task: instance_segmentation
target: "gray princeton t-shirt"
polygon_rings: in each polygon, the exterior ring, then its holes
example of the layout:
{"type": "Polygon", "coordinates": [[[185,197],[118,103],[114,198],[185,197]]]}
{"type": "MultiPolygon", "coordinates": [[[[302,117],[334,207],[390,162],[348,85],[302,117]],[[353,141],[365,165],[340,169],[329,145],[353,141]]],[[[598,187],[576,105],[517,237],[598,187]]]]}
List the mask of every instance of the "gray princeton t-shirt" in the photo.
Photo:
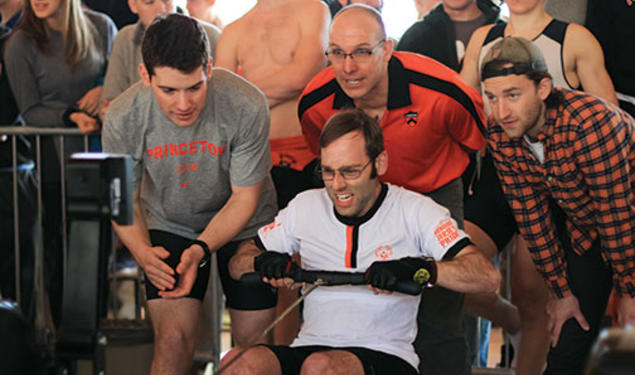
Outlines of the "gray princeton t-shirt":
{"type": "Polygon", "coordinates": [[[105,121],[102,138],[104,152],[131,154],[134,162],[134,188],[140,188],[140,199],[149,229],[159,229],[188,238],[196,238],[227,201],[231,194],[231,186],[250,186],[264,180],[258,208],[247,225],[235,239],[239,240],[254,236],[258,228],[272,221],[277,210],[275,192],[270,176],[271,161],[268,141],[269,127],[269,113],[265,97],[259,90],[242,78],[224,69],[214,69],[208,85],[206,103],[196,122],[188,127],[178,127],[162,112],[150,88],[144,87],[141,81],[132,86],[111,103],[105,121]]]}

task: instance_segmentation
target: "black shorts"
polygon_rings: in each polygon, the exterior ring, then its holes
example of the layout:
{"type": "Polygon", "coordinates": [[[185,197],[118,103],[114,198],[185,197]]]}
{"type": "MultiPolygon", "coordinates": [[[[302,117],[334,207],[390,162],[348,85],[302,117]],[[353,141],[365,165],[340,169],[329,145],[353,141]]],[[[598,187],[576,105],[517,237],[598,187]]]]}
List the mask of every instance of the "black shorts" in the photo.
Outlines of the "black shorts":
{"type": "MultiPolygon", "coordinates": [[[[278,301],[274,290],[264,285],[253,286],[246,286],[230,278],[228,270],[228,262],[237,250],[240,241],[234,241],[226,244],[217,251],[218,269],[227,306],[233,308],[241,310],[257,310],[274,307],[278,301]]],[[[149,230],[152,246],[162,246],[170,252],[170,256],[165,260],[174,270],[180,261],[181,254],[188,246],[191,240],[171,233],[159,230],[149,230]]],[[[190,293],[187,297],[203,300],[207,288],[210,271],[210,262],[203,267],[199,269],[197,277],[190,293]]],[[[161,298],[158,294],[158,290],[150,281],[145,282],[147,299],[161,298]]]]}
{"type": "MultiPolygon", "coordinates": [[[[487,153],[482,160],[480,178],[473,181],[471,190],[466,191],[464,202],[464,216],[465,220],[472,222],[488,234],[497,246],[499,253],[505,247],[512,237],[517,231],[517,226],[510,207],[505,198],[493,161],[491,154],[487,153]]],[[[472,158],[472,162],[463,176],[472,176],[474,172],[475,163],[472,158]]],[[[470,185],[468,180],[466,186],[470,185]]],[[[464,182],[468,179],[464,177],[464,182]]]]}
{"type": "MultiPolygon", "coordinates": [[[[191,240],[171,233],[159,230],[149,230],[150,239],[152,246],[161,246],[165,249],[170,252],[169,257],[164,260],[171,268],[175,270],[180,261],[181,256],[184,250],[189,247],[191,240]]],[[[210,264],[209,261],[206,265],[198,269],[198,274],[190,292],[186,297],[194,298],[202,301],[207,288],[210,270],[210,264]]],[[[148,300],[153,299],[162,298],[158,294],[159,291],[151,281],[146,277],[145,287],[146,289],[146,296],[148,300]]],[[[178,282],[179,275],[175,272],[174,276],[178,282]]]]}
{"type": "Polygon", "coordinates": [[[317,346],[307,346],[293,347],[283,346],[261,345],[270,349],[276,356],[281,365],[282,375],[299,375],[302,364],[308,356],[314,353],[333,350],[341,350],[349,352],[355,355],[361,361],[366,375],[390,375],[394,374],[407,375],[414,375],[418,374],[417,370],[404,360],[396,356],[382,352],[360,347],[339,347],[317,346]]]}
{"type": "Polygon", "coordinates": [[[219,249],[217,253],[218,269],[222,287],[224,293],[226,298],[226,306],[238,310],[260,310],[275,307],[277,303],[277,289],[265,284],[259,284],[253,285],[249,284],[245,284],[231,278],[228,268],[228,264],[232,256],[236,253],[238,246],[242,241],[232,241],[219,249]]]}

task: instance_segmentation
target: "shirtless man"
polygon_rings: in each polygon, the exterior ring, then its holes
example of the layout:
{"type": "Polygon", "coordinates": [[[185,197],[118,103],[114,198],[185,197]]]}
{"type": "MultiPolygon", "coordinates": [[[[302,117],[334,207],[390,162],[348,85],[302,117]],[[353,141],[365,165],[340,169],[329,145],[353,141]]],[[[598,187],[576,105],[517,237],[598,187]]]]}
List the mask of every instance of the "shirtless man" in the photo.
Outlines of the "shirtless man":
{"type": "Polygon", "coordinates": [[[322,2],[315,0],[259,0],[255,7],[244,16],[226,27],[218,42],[216,66],[238,72],[264,92],[267,98],[271,114],[270,142],[274,168],[272,172],[281,209],[299,192],[308,188],[300,172],[306,164],[314,158],[305,143],[297,116],[297,105],[301,91],[312,77],[327,65],[324,53],[328,38],[328,27],[330,20],[328,9],[322,2]]]}
{"type": "MultiPolygon", "coordinates": [[[[270,108],[271,124],[269,137],[273,162],[272,175],[277,192],[279,208],[284,208],[296,194],[311,187],[309,169],[305,175],[301,171],[314,157],[307,146],[302,134],[297,114],[298,101],[301,92],[312,77],[326,66],[324,51],[327,45],[330,16],[328,9],[320,0],[259,0],[255,7],[242,17],[225,28],[218,42],[216,54],[216,67],[223,67],[241,74],[265,93],[270,108]]],[[[296,335],[298,327],[298,315],[287,317],[276,329],[273,340],[278,344],[289,344],[296,335]]],[[[296,296],[298,292],[280,288],[279,293],[278,312],[282,311],[296,296]]]]}
{"type": "MultiPolygon", "coordinates": [[[[507,4],[510,10],[509,22],[483,26],[474,32],[467,47],[461,75],[464,80],[475,88],[480,88],[480,76],[481,62],[489,49],[504,36],[520,36],[533,41],[543,52],[555,86],[570,89],[580,89],[613,103],[617,102],[613,86],[604,66],[603,54],[600,45],[588,30],[578,24],[568,24],[554,19],[544,10],[544,0],[508,0],[507,4]]],[[[512,263],[512,300],[519,310],[522,335],[517,353],[516,372],[520,375],[542,373],[546,356],[549,349],[549,336],[546,328],[548,317],[544,308],[548,298],[547,289],[532,262],[525,241],[518,236],[512,263]]],[[[480,199],[478,207],[489,207],[490,211],[482,209],[481,219],[466,223],[466,230],[470,232],[474,241],[481,244],[479,248],[491,256],[496,254],[497,250],[504,241],[499,241],[502,235],[511,236],[515,229],[505,217],[511,218],[509,207],[504,208],[495,202],[504,202],[497,177],[492,173],[492,178],[481,178],[481,195],[475,190],[475,199],[480,199]],[[487,227],[498,228],[496,237],[487,227]],[[506,225],[505,234],[499,230],[506,225]]],[[[475,300],[470,309],[490,318],[497,316],[501,310],[490,304],[477,305],[475,300]]],[[[494,171],[490,155],[486,155],[483,161],[483,168],[487,171],[494,171]]]]}

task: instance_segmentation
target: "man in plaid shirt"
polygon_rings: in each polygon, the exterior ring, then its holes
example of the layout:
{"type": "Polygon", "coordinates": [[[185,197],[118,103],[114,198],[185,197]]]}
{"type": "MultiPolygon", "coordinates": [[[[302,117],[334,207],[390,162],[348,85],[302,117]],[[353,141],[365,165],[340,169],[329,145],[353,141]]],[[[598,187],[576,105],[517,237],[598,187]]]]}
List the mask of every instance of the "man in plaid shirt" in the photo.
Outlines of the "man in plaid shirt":
{"type": "Polygon", "coordinates": [[[485,95],[491,108],[489,143],[506,198],[512,209],[520,232],[527,242],[537,269],[544,279],[552,295],[547,307],[552,344],[546,374],[581,374],[591,346],[597,335],[612,285],[621,299],[618,318],[621,324],[635,324],[635,120],[614,105],[582,92],[554,88],[542,52],[525,38],[506,37],[495,45],[483,59],[481,75],[485,95]]]}

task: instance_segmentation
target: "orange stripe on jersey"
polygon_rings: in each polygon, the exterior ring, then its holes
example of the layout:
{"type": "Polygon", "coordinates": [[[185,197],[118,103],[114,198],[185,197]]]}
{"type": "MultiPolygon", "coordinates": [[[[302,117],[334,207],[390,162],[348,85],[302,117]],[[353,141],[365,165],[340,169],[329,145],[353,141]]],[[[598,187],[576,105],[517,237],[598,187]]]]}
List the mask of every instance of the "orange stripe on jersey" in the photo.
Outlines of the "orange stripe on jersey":
{"type": "Polygon", "coordinates": [[[346,244],[345,263],[345,267],[348,268],[353,268],[351,263],[354,240],[353,234],[354,230],[354,226],[347,226],[346,231],[346,244]]]}

